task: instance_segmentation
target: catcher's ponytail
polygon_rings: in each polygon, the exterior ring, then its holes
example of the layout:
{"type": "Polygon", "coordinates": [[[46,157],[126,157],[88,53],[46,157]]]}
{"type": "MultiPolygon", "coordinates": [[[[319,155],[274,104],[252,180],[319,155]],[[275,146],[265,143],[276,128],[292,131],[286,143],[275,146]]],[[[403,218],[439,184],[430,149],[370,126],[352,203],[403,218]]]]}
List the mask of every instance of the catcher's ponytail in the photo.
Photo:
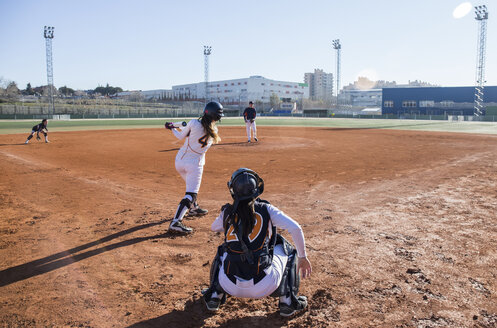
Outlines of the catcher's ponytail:
{"type": "Polygon", "coordinates": [[[254,227],[255,223],[255,217],[254,200],[246,200],[238,203],[238,205],[236,201],[233,205],[229,204],[225,206],[224,210],[228,213],[224,218],[223,225],[225,233],[231,224],[234,228],[234,232],[238,234],[239,225],[238,220],[241,220],[241,225],[243,233],[243,237],[247,237],[252,231],[254,227]],[[237,205],[235,209],[234,207],[235,203],[237,205]]]}

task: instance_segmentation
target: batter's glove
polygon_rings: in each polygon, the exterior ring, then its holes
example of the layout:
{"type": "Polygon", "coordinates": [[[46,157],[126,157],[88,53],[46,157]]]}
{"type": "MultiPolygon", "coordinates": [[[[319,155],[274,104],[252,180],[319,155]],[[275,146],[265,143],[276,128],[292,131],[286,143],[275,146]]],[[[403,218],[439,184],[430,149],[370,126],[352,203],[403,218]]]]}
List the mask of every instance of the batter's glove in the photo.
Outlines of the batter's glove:
{"type": "Polygon", "coordinates": [[[170,129],[171,130],[175,128],[173,123],[171,122],[166,122],[165,124],[165,128],[168,129],[170,129]]]}

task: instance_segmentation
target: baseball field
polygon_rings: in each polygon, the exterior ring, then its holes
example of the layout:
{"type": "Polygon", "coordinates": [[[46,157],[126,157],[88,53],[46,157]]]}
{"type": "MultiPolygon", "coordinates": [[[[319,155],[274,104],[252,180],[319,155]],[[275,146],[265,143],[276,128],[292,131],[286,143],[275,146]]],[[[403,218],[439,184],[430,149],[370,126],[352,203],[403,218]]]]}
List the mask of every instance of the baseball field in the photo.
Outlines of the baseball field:
{"type": "Polygon", "coordinates": [[[183,238],[165,233],[184,191],[184,182],[174,168],[174,158],[182,143],[162,127],[164,120],[98,120],[49,122],[49,145],[32,138],[30,145],[23,144],[35,121],[0,121],[0,323],[2,327],[432,327],[497,327],[497,123],[377,120],[317,119],[279,119],[261,118],[257,120],[259,142],[248,144],[241,119],[223,119],[219,129],[222,142],[209,150],[199,195],[200,206],[209,210],[208,216],[185,221],[195,232],[183,238]],[[281,319],[276,299],[251,300],[230,298],[215,315],[205,309],[200,292],[208,283],[210,265],[223,236],[210,231],[210,226],[224,203],[232,201],[225,183],[239,166],[256,170],[265,181],[264,198],[302,224],[313,275],[301,283],[300,293],[310,298],[308,309],[294,318],[281,319]]]}

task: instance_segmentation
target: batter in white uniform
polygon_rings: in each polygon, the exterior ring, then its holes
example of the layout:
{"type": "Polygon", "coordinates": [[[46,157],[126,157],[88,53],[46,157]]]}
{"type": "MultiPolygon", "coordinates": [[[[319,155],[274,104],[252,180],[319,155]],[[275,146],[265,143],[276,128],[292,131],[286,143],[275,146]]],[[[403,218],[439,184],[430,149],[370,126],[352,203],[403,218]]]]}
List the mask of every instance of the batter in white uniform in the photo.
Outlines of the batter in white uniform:
{"type": "Polygon", "coordinates": [[[254,171],[244,168],[234,172],[228,185],[234,200],[234,204],[228,204],[223,207],[221,213],[213,223],[211,229],[217,232],[225,232],[225,242],[219,248],[211,270],[211,287],[203,294],[208,310],[217,310],[225,297],[225,293],[236,297],[253,298],[261,298],[271,295],[280,297],[280,315],[288,316],[305,308],[308,300],[303,296],[297,296],[299,280],[298,282],[299,269],[305,279],[311,274],[311,265],[306,255],[304,235],[298,223],[274,206],[257,198],[263,191],[263,181],[254,171]],[[296,250],[282,237],[276,233],[276,227],[287,230],[294,241],[296,250]]]}
{"type": "Polygon", "coordinates": [[[186,140],[178,152],[175,161],[175,165],[176,169],[186,183],[186,189],[185,196],[180,202],[175,215],[169,227],[169,231],[183,233],[191,233],[192,229],[184,225],[182,221],[185,215],[188,211],[188,216],[201,216],[207,214],[207,210],[202,209],[198,206],[197,199],[197,195],[200,187],[205,161],[205,154],[212,144],[220,141],[217,128],[215,125],[224,115],[222,105],[217,102],[210,102],[205,106],[203,116],[199,119],[192,120],[181,130],[177,129],[172,123],[166,123],[165,127],[171,130],[176,137],[180,140],[186,140]]]}

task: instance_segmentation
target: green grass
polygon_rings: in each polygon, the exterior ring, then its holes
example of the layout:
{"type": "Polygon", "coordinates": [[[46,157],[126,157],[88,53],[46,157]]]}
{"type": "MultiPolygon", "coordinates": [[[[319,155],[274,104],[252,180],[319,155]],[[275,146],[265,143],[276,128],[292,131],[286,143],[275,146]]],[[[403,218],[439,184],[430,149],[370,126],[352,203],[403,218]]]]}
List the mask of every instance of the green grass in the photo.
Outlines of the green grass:
{"type": "MultiPolygon", "coordinates": [[[[315,127],[343,128],[364,129],[387,129],[455,132],[493,134],[497,134],[497,123],[489,122],[457,122],[437,121],[374,119],[320,118],[295,118],[261,117],[257,119],[257,126],[292,126],[315,127]]],[[[69,131],[92,130],[117,129],[162,128],[165,121],[173,121],[177,122],[190,119],[177,118],[163,119],[96,119],[61,121],[49,121],[48,127],[50,132],[59,131],[69,131]]],[[[28,133],[33,125],[38,124],[41,120],[5,120],[0,122],[0,134],[5,134],[28,133]]],[[[243,118],[238,118],[228,117],[223,119],[219,125],[222,126],[244,126],[243,118]]]]}

